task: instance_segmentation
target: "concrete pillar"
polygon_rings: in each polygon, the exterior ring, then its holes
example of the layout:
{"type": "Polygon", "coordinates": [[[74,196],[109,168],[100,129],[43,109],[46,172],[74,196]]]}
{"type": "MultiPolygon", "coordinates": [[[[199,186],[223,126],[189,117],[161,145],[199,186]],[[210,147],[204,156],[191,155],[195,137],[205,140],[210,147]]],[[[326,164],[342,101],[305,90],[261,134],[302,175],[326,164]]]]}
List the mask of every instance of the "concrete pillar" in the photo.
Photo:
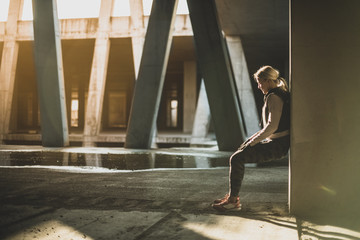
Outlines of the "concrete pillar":
{"type": "Polygon", "coordinates": [[[235,81],[232,75],[230,63],[223,35],[219,24],[215,0],[195,0],[197,1],[188,0],[188,5],[199,65],[203,76],[215,129],[219,150],[226,151],[232,151],[238,148],[246,138],[240,111],[240,107],[236,91],[235,81]]]}
{"type": "Polygon", "coordinates": [[[130,9],[131,13],[130,14],[132,34],[132,45],[135,75],[137,79],[138,75],[140,64],[143,48],[145,36],[144,22],[143,13],[143,5],[142,0],[131,0],[130,3],[130,9]]]}
{"type": "Polygon", "coordinates": [[[208,101],[204,84],[204,82],[202,79],[201,83],[200,90],[197,103],[196,112],[193,124],[192,134],[191,141],[191,145],[195,146],[199,144],[203,144],[203,143],[207,136],[210,124],[211,117],[209,104],[208,101]]]}
{"type": "MultiPolygon", "coordinates": [[[[143,49],[145,38],[144,18],[143,7],[143,0],[134,0],[130,1],[131,20],[132,27],[132,38],[131,36],[132,44],[133,57],[134,65],[135,74],[136,80],[138,76],[143,49]]],[[[156,138],[157,136],[157,129],[155,125],[153,133],[153,138],[151,146],[151,148],[157,148],[156,138]]]]}
{"type": "Polygon", "coordinates": [[[86,111],[85,115],[84,138],[83,146],[90,147],[95,145],[94,138],[99,134],[101,127],[101,121],[105,88],[107,70],[110,48],[109,32],[110,26],[110,19],[113,6],[113,0],[102,0],[101,3],[98,26],[91,71],[90,75],[89,88],[86,111]]]}
{"type": "Polygon", "coordinates": [[[241,41],[240,37],[236,36],[226,36],[227,43],[231,60],[232,67],[240,100],[240,103],[244,119],[245,127],[246,132],[248,137],[260,130],[259,123],[259,118],[255,101],[255,99],[251,83],[252,78],[250,78],[248,70],[244,52],[241,41]]]}
{"type": "Polygon", "coordinates": [[[55,0],[33,0],[33,13],[34,19],[33,23],[34,31],[34,49],[36,73],[40,110],[41,124],[42,142],[43,146],[52,147],[60,147],[67,146],[69,142],[65,95],[64,81],[62,61],[62,57],[59,21],[57,15],[57,8],[55,0]]]}
{"type": "Polygon", "coordinates": [[[334,1],[291,0],[291,72],[291,118],[290,201],[290,212],[299,216],[315,216],[319,219],[340,223],[342,227],[347,227],[351,223],[355,230],[359,231],[360,201],[360,163],[359,159],[360,153],[359,143],[360,95],[359,63],[360,55],[360,33],[358,25],[360,18],[358,11],[360,7],[360,1],[352,0],[334,1]],[[358,221],[356,226],[353,220],[358,221]]]}
{"type": "Polygon", "coordinates": [[[186,61],[188,62],[184,62],[184,88],[183,97],[184,101],[183,106],[183,132],[186,133],[191,133],[193,126],[194,118],[196,110],[197,81],[196,80],[197,73],[196,72],[196,62],[194,61],[186,61]]]}
{"type": "Polygon", "coordinates": [[[137,81],[135,87],[134,95],[131,110],[125,145],[126,148],[141,148],[146,149],[150,148],[153,137],[153,133],[155,126],[163,85],[172,39],[172,34],[178,0],[158,0],[153,2],[151,13],[146,34],[143,52],[137,81]]]}
{"type": "Polygon", "coordinates": [[[8,18],[6,24],[5,34],[2,55],[2,62],[0,70],[0,143],[3,143],[4,135],[9,132],[10,119],[11,115],[11,111],[13,96],[15,77],[17,60],[18,56],[18,43],[16,42],[17,26],[17,22],[19,18],[22,11],[23,1],[21,0],[11,0],[9,7],[8,18]]]}

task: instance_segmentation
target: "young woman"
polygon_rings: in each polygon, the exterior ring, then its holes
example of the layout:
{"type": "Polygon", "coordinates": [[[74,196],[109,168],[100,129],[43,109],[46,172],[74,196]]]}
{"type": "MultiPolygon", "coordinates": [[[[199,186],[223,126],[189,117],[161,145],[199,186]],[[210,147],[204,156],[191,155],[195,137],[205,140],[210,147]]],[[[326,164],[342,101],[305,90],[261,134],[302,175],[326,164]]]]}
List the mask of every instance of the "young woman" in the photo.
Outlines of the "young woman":
{"type": "Polygon", "coordinates": [[[290,138],[289,134],[290,124],[290,96],[287,84],[285,80],[279,76],[279,71],[269,66],[263,66],[254,75],[254,79],[257,81],[258,87],[264,94],[264,104],[262,110],[262,122],[263,128],[257,132],[244,142],[236,152],[230,157],[229,186],[229,192],[223,198],[215,200],[213,204],[213,208],[220,211],[237,210],[241,209],[239,194],[244,174],[244,163],[257,163],[279,159],[287,154],[290,144],[290,138]]]}

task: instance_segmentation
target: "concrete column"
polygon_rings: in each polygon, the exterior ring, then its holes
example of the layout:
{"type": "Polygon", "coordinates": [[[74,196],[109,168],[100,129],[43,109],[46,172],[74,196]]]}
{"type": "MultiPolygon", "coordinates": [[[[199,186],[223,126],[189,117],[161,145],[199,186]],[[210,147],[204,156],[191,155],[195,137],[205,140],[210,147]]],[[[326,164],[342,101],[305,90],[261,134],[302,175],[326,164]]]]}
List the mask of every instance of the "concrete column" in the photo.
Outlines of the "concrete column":
{"type": "Polygon", "coordinates": [[[101,127],[101,121],[105,88],[107,70],[110,47],[109,33],[110,25],[110,19],[113,6],[113,0],[102,0],[101,3],[98,26],[91,71],[90,76],[89,88],[86,111],[85,115],[84,138],[83,146],[89,147],[94,146],[94,138],[99,134],[101,127]]]}
{"type": "Polygon", "coordinates": [[[255,99],[248,70],[244,52],[241,41],[240,37],[236,36],[226,36],[227,43],[231,60],[232,67],[240,100],[240,103],[244,119],[245,127],[246,132],[248,137],[260,130],[259,123],[259,118],[255,101],[255,99]]]}
{"type": "Polygon", "coordinates": [[[172,34],[178,0],[158,0],[153,2],[152,8],[145,39],[144,48],[141,61],[138,78],[136,83],[130,116],[125,145],[126,148],[142,148],[146,149],[150,148],[153,137],[153,133],[155,126],[165,76],[172,38],[172,34]]]}
{"type": "Polygon", "coordinates": [[[197,93],[196,70],[196,62],[194,61],[186,61],[188,62],[184,62],[184,94],[183,98],[184,103],[183,112],[183,132],[186,133],[191,133],[193,126],[194,118],[196,110],[196,97],[197,93]]]}
{"type": "Polygon", "coordinates": [[[132,33],[132,45],[133,55],[135,74],[135,75],[137,79],[138,75],[140,64],[143,48],[145,36],[144,22],[143,15],[143,5],[142,0],[131,0],[130,2],[130,6],[131,16],[130,16],[132,27],[131,25],[132,33]]]}
{"type": "Polygon", "coordinates": [[[16,42],[17,26],[17,22],[19,18],[22,11],[23,1],[21,0],[11,0],[10,2],[5,34],[2,55],[2,62],[0,72],[0,143],[3,143],[4,135],[9,132],[10,119],[14,88],[15,77],[17,60],[18,56],[18,43],[16,42]]]}
{"type": "Polygon", "coordinates": [[[211,118],[210,109],[203,80],[202,80],[198,99],[197,103],[196,112],[193,124],[192,134],[191,141],[191,145],[193,145],[202,144],[206,138],[208,133],[211,118]]]}
{"type": "MultiPolygon", "coordinates": [[[[139,72],[140,64],[143,51],[143,49],[145,38],[144,18],[143,7],[143,0],[133,0],[131,1],[130,2],[131,20],[132,36],[131,38],[132,42],[132,46],[134,66],[135,74],[136,79],[137,79],[139,72]]],[[[157,148],[156,140],[157,134],[157,130],[156,125],[155,123],[153,134],[153,138],[151,148],[157,148]]]]}
{"type": "Polygon", "coordinates": [[[354,230],[359,231],[360,201],[360,173],[359,123],[360,115],[360,110],[358,106],[360,99],[359,61],[360,57],[360,34],[358,25],[360,18],[358,11],[360,7],[360,1],[351,0],[333,1],[291,0],[291,84],[292,104],[291,119],[290,200],[290,209],[293,214],[306,217],[315,216],[319,219],[329,222],[342,224],[341,227],[350,227],[354,230]]]}
{"type": "Polygon", "coordinates": [[[235,82],[231,70],[230,62],[225,43],[225,40],[222,34],[218,19],[215,0],[195,0],[197,1],[187,0],[194,36],[196,49],[202,75],[203,76],[215,129],[219,150],[226,151],[233,151],[239,147],[246,137],[240,111],[240,107],[237,96],[235,82]]]}
{"type": "Polygon", "coordinates": [[[57,15],[57,8],[55,0],[33,0],[33,13],[34,19],[33,23],[34,31],[34,50],[37,82],[40,110],[41,124],[42,142],[43,146],[52,147],[60,147],[67,146],[69,143],[65,95],[64,81],[62,61],[62,57],[59,21],[57,15]]]}

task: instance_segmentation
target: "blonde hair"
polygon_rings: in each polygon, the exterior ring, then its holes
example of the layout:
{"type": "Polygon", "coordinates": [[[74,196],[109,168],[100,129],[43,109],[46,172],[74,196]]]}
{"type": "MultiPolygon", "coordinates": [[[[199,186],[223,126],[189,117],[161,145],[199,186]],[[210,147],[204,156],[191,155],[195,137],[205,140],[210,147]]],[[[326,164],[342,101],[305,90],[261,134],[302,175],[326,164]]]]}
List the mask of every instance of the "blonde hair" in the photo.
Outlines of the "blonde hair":
{"type": "Polygon", "coordinates": [[[289,91],[287,83],[285,79],[281,77],[280,78],[280,74],[278,70],[270,66],[263,66],[253,75],[255,79],[261,79],[266,80],[266,79],[274,81],[274,82],[278,88],[279,87],[283,90],[287,92],[289,91]]]}

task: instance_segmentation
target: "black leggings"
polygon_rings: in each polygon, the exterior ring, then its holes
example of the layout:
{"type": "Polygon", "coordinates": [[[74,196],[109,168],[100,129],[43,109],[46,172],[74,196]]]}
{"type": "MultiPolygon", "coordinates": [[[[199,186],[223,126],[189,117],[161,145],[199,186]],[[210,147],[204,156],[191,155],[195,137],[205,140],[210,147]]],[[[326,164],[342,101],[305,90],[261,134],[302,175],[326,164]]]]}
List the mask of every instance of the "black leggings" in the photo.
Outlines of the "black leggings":
{"type": "Polygon", "coordinates": [[[253,146],[248,146],[241,150],[236,151],[230,158],[229,186],[230,190],[230,196],[234,197],[239,195],[240,190],[242,183],[244,175],[244,163],[260,163],[279,159],[285,156],[288,152],[290,145],[290,140],[289,136],[285,136],[265,143],[261,142],[253,146]]]}

